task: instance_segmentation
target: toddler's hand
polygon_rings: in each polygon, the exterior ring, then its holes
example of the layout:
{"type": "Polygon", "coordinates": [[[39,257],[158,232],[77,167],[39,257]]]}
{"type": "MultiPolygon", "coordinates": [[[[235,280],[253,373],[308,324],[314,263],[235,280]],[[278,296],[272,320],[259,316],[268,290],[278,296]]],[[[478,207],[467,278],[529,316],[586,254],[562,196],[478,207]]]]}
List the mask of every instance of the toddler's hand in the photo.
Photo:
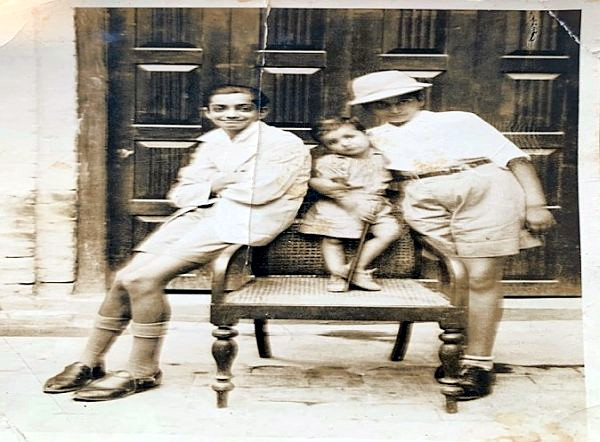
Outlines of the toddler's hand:
{"type": "Polygon", "coordinates": [[[312,178],[309,183],[312,188],[321,194],[333,198],[337,198],[341,197],[345,193],[352,188],[344,181],[334,181],[330,179],[320,178],[312,178]]]}
{"type": "Polygon", "coordinates": [[[355,214],[363,221],[367,223],[372,224],[376,221],[377,215],[379,211],[379,206],[378,202],[374,201],[370,201],[366,202],[361,202],[356,205],[354,209],[355,214]]]}
{"type": "Polygon", "coordinates": [[[548,209],[544,207],[538,206],[532,206],[527,208],[526,213],[526,227],[533,233],[542,233],[553,227],[556,223],[555,219],[548,209]]]}

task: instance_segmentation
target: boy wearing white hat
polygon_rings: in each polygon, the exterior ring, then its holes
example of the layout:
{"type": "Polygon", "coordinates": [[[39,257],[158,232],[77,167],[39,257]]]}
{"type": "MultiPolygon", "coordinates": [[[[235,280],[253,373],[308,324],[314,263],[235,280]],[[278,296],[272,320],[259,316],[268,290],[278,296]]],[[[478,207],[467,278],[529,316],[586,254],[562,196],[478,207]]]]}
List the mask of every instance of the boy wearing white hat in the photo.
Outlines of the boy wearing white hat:
{"type": "MultiPolygon", "coordinates": [[[[505,258],[519,253],[520,249],[540,245],[540,240],[531,235],[545,231],[555,223],[547,207],[542,187],[528,156],[492,126],[474,114],[466,112],[434,112],[423,110],[423,90],[432,85],[422,83],[399,71],[379,71],[355,78],[351,84],[354,97],[349,104],[361,106],[380,123],[369,130],[372,142],[389,160],[388,168],[394,170],[403,180],[404,199],[403,204],[404,216],[409,225],[417,231],[436,240],[462,260],[469,274],[469,298],[468,343],[463,355],[460,385],[463,389],[462,400],[474,399],[488,395],[494,382],[492,352],[501,311],[502,296],[500,286],[505,258]]],[[[316,189],[327,193],[335,189],[316,189]]],[[[436,377],[444,376],[438,371],[436,377]]]]}

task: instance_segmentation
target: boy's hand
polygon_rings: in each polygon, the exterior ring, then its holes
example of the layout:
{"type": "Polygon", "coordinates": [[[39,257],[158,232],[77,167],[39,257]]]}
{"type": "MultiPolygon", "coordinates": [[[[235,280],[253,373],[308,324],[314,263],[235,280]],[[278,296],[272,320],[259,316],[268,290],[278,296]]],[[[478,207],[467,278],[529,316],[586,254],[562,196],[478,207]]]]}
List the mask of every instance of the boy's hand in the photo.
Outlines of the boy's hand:
{"type": "Polygon", "coordinates": [[[240,179],[237,173],[219,173],[212,179],[211,186],[211,192],[217,194],[221,191],[227,187],[227,186],[236,182],[240,179]]]}
{"type": "Polygon", "coordinates": [[[527,207],[526,214],[526,227],[533,233],[542,233],[554,226],[556,222],[553,216],[549,210],[542,206],[531,206],[527,207]]]}

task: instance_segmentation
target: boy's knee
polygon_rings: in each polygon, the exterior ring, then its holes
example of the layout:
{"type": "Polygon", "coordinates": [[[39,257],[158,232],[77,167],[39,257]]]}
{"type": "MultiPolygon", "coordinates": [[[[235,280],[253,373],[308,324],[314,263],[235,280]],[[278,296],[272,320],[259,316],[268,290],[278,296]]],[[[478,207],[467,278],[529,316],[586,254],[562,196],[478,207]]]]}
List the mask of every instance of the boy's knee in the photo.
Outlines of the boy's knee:
{"type": "Polygon", "coordinates": [[[469,274],[469,288],[473,291],[488,291],[492,290],[496,288],[497,282],[495,276],[483,273],[485,274],[469,274]]]}
{"type": "Polygon", "coordinates": [[[151,275],[147,275],[141,272],[130,272],[123,270],[117,274],[117,280],[127,291],[132,296],[136,296],[134,295],[153,291],[160,288],[160,283],[151,275]]]}

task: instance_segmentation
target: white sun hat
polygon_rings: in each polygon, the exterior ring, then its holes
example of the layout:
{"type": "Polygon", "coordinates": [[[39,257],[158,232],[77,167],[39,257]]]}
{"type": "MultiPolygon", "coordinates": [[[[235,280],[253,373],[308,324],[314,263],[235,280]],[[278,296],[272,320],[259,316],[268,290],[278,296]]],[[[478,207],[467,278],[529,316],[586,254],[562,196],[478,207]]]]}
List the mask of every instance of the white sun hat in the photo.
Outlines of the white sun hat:
{"type": "Polygon", "coordinates": [[[433,86],[431,84],[419,82],[405,73],[393,69],[388,71],[380,71],[367,74],[356,78],[352,80],[351,87],[354,97],[348,104],[352,105],[372,102],[391,97],[405,94],[433,86]]]}

